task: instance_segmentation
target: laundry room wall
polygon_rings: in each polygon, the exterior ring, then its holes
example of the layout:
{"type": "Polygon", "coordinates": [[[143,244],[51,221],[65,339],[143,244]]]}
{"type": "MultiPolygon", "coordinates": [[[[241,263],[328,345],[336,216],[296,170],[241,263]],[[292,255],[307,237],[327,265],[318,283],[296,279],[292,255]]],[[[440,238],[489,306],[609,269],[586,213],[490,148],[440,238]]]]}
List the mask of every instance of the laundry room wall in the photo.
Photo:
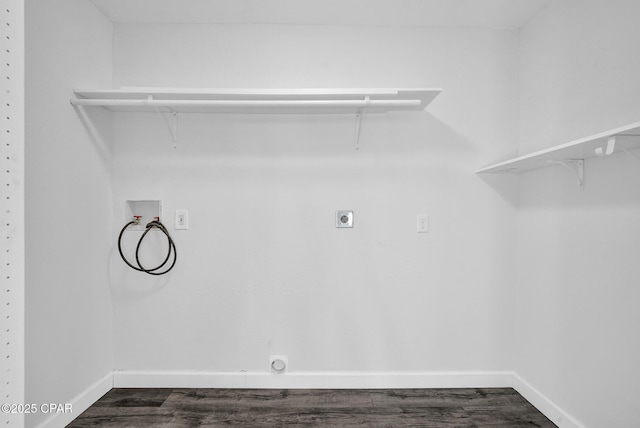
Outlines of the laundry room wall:
{"type": "MultiPolygon", "coordinates": [[[[640,351],[640,314],[638,310],[640,267],[640,160],[619,150],[610,157],[586,159],[584,191],[578,190],[575,177],[561,167],[548,168],[522,175],[518,220],[518,285],[516,293],[516,374],[586,427],[626,427],[638,425],[637,407],[640,351]]],[[[630,1],[605,2],[564,0],[552,2],[521,31],[521,83],[520,87],[521,151],[526,153],[640,121],[640,57],[632,53],[640,51],[640,30],[635,21],[640,12],[640,4],[630,1]]]]}
{"type": "MultiPolygon", "coordinates": [[[[111,155],[109,145],[111,138],[111,114],[105,110],[83,111],[73,108],[69,103],[73,88],[110,86],[112,79],[112,23],[85,0],[46,1],[34,0],[25,2],[26,34],[25,112],[26,124],[25,146],[26,312],[25,403],[78,403],[75,398],[82,396],[87,400],[100,398],[85,392],[104,389],[95,387],[109,377],[113,367],[113,314],[108,278],[107,260],[112,243],[111,155]]],[[[35,426],[52,415],[40,411],[26,415],[26,426],[35,426]]]]}
{"type": "Polygon", "coordinates": [[[127,220],[123,208],[124,200],[162,199],[163,217],[176,243],[179,257],[174,271],[163,277],[150,277],[127,268],[114,250],[110,262],[115,311],[115,369],[119,372],[268,372],[268,355],[288,354],[290,372],[491,372],[511,369],[515,233],[514,180],[495,180],[493,187],[473,173],[477,167],[517,150],[518,31],[507,30],[281,25],[116,24],[114,42],[114,86],[246,88],[327,88],[442,87],[444,92],[424,111],[363,116],[359,150],[354,150],[355,117],[348,115],[230,115],[180,114],[177,148],[161,116],[154,113],[114,113],[114,239],[127,220]],[[354,210],[355,228],[335,229],[335,210],[354,210]],[[189,209],[190,230],[173,230],[174,210],[189,209]],[[416,234],[416,214],[429,214],[429,234],[416,234]]]}

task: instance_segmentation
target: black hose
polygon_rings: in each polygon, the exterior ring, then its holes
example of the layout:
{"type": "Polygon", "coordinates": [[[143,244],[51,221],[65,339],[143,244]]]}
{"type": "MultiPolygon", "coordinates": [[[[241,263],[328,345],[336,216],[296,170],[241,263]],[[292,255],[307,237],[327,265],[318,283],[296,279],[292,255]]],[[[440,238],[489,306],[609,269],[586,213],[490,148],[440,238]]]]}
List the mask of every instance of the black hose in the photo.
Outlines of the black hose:
{"type": "Polygon", "coordinates": [[[159,220],[154,220],[146,225],[146,229],[139,240],[136,249],[136,261],[141,270],[152,275],[162,275],[167,273],[174,267],[177,260],[177,253],[175,245],[166,228],[159,220]],[[166,235],[168,243],[168,251],[165,260],[158,266],[152,269],[145,269],[142,265],[139,259],[139,253],[142,242],[147,234],[152,228],[158,228],[166,235]],[[171,256],[172,251],[173,253],[173,261],[167,269],[161,272],[155,272],[165,266],[171,256]]]}
{"type": "Polygon", "coordinates": [[[120,255],[123,261],[130,267],[135,270],[142,271],[142,269],[137,267],[136,267],[129,262],[125,256],[122,250],[121,241],[124,231],[130,226],[139,223],[136,221],[131,221],[124,226],[121,231],[118,238],[118,247],[120,255]]]}
{"type": "Polygon", "coordinates": [[[175,244],[166,228],[159,220],[155,220],[147,224],[145,229],[138,242],[135,254],[137,266],[135,266],[127,260],[122,250],[121,240],[124,232],[128,227],[134,224],[140,224],[135,220],[126,224],[121,231],[118,238],[118,247],[120,255],[123,260],[128,266],[137,271],[144,272],[151,275],[162,275],[168,273],[175,266],[177,259],[177,252],[175,244]],[[158,229],[166,235],[168,244],[168,252],[163,262],[159,265],[151,269],[147,269],[143,267],[140,261],[139,254],[142,242],[150,230],[155,228],[158,229]],[[156,272],[164,267],[171,257],[173,252],[173,260],[170,266],[165,270],[161,272],[156,272]]]}

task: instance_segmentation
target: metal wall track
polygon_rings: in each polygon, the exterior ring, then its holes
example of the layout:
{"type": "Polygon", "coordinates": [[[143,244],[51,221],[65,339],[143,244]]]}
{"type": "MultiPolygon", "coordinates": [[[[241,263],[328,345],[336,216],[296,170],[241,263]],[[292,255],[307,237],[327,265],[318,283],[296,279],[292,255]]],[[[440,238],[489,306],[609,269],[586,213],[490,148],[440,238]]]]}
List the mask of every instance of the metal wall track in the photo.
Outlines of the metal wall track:
{"type": "Polygon", "coordinates": [[[0,0],[0,94],[0,228],[0,267],[1,271],[0,304],[0,405],[4,405],[0,414],[0,427],[24,427],[24,412],[21,407],[24,403],[24,287],[25,283],[24,270],[25,261],[24,242],[24,42],[24,0],[0,0]],[[5,404],[16,405],[13,409],[5,404]]]}

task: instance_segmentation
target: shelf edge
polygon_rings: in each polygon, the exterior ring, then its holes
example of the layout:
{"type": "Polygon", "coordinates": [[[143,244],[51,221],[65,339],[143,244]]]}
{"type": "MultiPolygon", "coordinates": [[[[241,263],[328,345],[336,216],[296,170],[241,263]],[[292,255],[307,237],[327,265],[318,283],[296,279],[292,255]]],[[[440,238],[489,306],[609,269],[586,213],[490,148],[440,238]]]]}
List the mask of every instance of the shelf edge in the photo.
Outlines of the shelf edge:
{"type": "Polygon", "coordinates": [[[605,139],[611,136],[620,135],[624,135],[630,131],[635,130],[640,130],[640,122],[635,122],[630,124],[588,136],[562,144],[554,146],[531,153],[502,161],[477,169],[475,173],[520,173],[525,171],[547,167],[549,165],[543,164],[538,168],[530,168],[523,170],[519,170],[514,166],[512,171],[504,168],[510,165],[514,165],[520,162],[542,157],[548,155],[570,148],[579,146],[591,142],[605,139]]]}

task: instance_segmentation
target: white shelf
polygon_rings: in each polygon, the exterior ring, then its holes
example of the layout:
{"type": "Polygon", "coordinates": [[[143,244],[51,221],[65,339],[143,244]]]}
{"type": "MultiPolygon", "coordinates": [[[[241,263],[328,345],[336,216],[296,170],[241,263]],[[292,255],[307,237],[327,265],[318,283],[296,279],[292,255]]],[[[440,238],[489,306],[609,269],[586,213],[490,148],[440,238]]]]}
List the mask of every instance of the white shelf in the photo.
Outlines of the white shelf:
{"type": "Polygon", "coordinates": [[[632,124],[562,144],[522,156],[500,162],[478,169],[476,173],[519,173],[560,164],[566,161],[573,162],[590,158],[607,155],[607,148],[611,148],[610,143],[610,137],[615,137],[615,152],[622,151],[628,151],[640,148],[640,121],[632,124]]]}
{"type": "Polygon", "coordinates": [[[384,113],[392,111],[422,111],[440,93],[441,89],[416,88],[406,89],[191,89],[169,88],[124,88],[120,89],[78,89],[74,91],[76,97],[71,99],[71,105],[98,106],[114,111],[139,111],[182,112],[283,114],[293,113],[324,114],[384,113]]]}

